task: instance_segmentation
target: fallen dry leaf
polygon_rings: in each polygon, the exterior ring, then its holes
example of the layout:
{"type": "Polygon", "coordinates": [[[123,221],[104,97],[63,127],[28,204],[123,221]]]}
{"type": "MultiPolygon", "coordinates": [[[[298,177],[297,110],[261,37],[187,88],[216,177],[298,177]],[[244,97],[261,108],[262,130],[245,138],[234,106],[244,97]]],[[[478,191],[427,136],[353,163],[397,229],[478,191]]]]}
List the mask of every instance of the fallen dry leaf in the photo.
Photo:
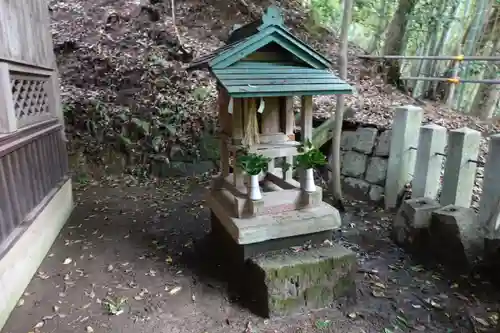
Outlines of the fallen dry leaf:
{"type": "Polygon", "coordinates": [[[489,327],[490,325],[486,320],[480,317],[474,316],[473,315],[474,320],[481,324],[482,325],[486,327],[489,327]]]}
{"type": "Polygon", "coordinates": [[[176,287],[169,291],[170,296],[171,295],[174,295],[178,293],[178,292],[183,288],[179,286],[177,287],[176,287]]]}
{"type": "Polygon", "coordinates": [[[386,296],[383,291],[378,291],[374,290],[371,292],[372,296],[377,297],[377,298],[384,297],[386,296]]]}
{"type": "Polygon", "coordinates": [[[373,285],[377,287],[382,289],[386,289],[386,288],[385,284],[384,284],[380,282],[372,282],[373,285]]]}
{"type": "Polygon", "coordinates": [[[443,309],[443,306],[432,299],[430,298],[429,298],[424,301],[433,307],[437,309],[443,309]]]}

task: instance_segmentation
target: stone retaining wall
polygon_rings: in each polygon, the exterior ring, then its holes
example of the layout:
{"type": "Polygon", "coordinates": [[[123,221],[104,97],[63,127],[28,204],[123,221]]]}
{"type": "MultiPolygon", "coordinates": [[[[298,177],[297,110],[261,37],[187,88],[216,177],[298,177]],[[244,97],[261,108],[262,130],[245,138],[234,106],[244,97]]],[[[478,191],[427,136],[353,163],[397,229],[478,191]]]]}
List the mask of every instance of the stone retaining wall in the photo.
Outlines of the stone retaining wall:
{"type": "Polygon", "coordinates": [[[343,189],[345,193],[359,200],[367,200],[381,203],[383,198],[386,178],[388,161],[390,146],[391,130],[380,130],[370,127],[359,127],[355,130],[343,131],[341,143],[341,173],[343,189]]]}

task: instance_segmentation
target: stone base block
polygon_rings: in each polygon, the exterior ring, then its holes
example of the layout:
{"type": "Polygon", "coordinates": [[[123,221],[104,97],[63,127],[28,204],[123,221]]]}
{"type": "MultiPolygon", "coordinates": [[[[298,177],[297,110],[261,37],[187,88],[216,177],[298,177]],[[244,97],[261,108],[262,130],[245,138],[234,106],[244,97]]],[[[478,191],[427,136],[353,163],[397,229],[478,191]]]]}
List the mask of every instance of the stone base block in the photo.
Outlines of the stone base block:
{"type": "Polygon", "coordinates": [[[211,237],[216,250],[227,260],[237,264],[241,263],[248,258],[268,252],[286,249],[295,246],[300,246],[308,243],[316,245],[323,243],[326,239],[330,240],[333,236],[333,230],[329,230],[292,236],[290,237],[271,239],[254,243],[246,244],[239,244],[227,231],[225,227],[213,212],[211,215],[211,237]]]}
{"type": "Polygon", "coordinates": [[[403,202],[394,219],[393,223],[392,236],[395,242],[400,245],[408,248],[412,250],[416,250],[426,246],[427,242],[428,227],[430,225],[433,212],[440,208],[440,204],[434,200],[427,198],[418,198],[414,199],[410,199],[403,202]]]}
{"type": "Polygon", "coordinates": [[[234,217],[230,204],[218,195],[223,191],[210,192],[207,198],[207,205],[215,215],[226,231],[234,240],[236,244],[245,245],[263,242],[276,239],[287,238],[322,232],[335,230],[339,228],[341,224],[341,219],[338,210],[322,201],[319,206],[284,212],[279,212],[255,217],[241,218],[234,217]]]}
{"type": "Polygon", "coordinates": [[[482,255],[484,247],[484,240],[482,236],[481,230],[478,225],[476,213],[470,208],[465,208],[452,205],[448,205],[432,213],[432,221],[429,229],[429,233],[431,242],[431,248],[437,260],[452,267],[460,269],[470,269],[476,263],[478,256],[482,255]]]}
{"type": "Polygon", "coordinates": [[[304,310],[309,310],[327,307],[340,298],[345,297],[354,302],[356,293],[354,275],[357,269],[356,253],[337,245],[332,247],[323,247],[295,253],[284,252],[250,258],[245,267],[245,283],[246,297],[251,301],[252,309],[262,316],[268,317],[289,315],[304,310]]]}

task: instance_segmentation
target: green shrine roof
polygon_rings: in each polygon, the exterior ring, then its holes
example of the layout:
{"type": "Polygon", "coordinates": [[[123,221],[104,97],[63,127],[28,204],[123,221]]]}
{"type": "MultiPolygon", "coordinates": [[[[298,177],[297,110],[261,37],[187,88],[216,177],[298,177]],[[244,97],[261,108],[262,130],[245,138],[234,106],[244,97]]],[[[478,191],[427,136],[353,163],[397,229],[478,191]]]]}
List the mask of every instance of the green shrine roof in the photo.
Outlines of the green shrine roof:
{"type": "Polygon", "coordinates": [[[237,98],[246,97],[310,95],[352,94],[352,87],[325,69],[319,69],[288,65],[258,62],[242,62],[235,65],[221,69],[213,69],[212,71],[222,86],[226,88],[230,96],[237,98]]]}
{"type": "Polygon", "coordinates": [[[353,90],[351,86],[330,72],[331,62],[292,34],[288,30],[284,25],[282,16],[278,8],[271,5],[261,19],[236,29],[231,33],[228,44],[209,54],[194,60],[187,69],[197,69],[208,68],[213,74],[221,85],[226,88],[231,97],[249,97],[311,95],[351,94],[353,90]],[[270,54],[272,59],[266,59],[270,54]]]}

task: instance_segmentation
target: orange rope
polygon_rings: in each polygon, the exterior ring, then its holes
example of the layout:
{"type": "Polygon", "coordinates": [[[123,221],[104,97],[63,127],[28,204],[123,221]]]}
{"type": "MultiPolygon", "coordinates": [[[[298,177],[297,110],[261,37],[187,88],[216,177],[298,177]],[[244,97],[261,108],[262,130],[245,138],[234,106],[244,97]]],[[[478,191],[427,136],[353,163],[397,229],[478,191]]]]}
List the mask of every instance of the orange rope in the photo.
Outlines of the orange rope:
{"type": "Polygon", "coordinates": [[[458,77],[454,77],[456,78],[449,78],[448,77],[447,82],[454,84],[459,84],[460,82],[460,78],[458,77]]]}

